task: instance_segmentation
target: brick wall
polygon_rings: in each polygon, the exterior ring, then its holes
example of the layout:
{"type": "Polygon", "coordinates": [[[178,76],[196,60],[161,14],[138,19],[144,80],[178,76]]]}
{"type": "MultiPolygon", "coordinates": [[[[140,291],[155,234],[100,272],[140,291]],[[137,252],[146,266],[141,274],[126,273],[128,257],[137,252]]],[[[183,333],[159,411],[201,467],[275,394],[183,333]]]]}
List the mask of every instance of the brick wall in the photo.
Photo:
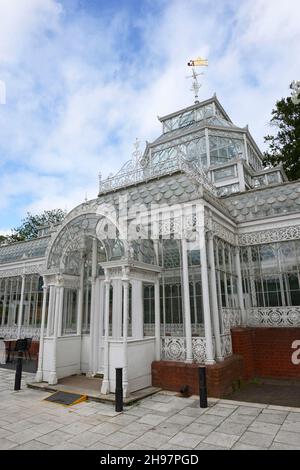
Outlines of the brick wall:
{"type": "Polygon", "coordinates": [[[30,349],[30,353],[32,358],[38,358],[39,348],[39,341],[32,341],[32,343],[30,349]]]}
{"type": "MultiPolygon", "coordinates": [[[[175,391],[179,392],[184,385],[188,385],[190,394],[199,394],[198,364],[188,364],[183,362],[163,361],[156,361],[152,363],[152,385],[167,390],[175,391]]],[[[242,377],[243,365],[243,358],[235,355],[219,363],[212,365],[206,366],[207,374],[207,381],[208,395],[214,397],[223,397],[229,394],[239,385],[239,381],[242,377]]]]}
{"type": "Polygon", "coordinates": [[[244,360],[244,366],[243,379],[249,379],[256,376],[278,378],[296,378],[300,379],[300,365],[292,364],[291,357],[294,351],[291,347],[294,340],[300,340],[300,328],[269,328],[261,327],[259,328],[234,328],[231,332],[232,336],[233,352],[242,356],[244,360]]]}

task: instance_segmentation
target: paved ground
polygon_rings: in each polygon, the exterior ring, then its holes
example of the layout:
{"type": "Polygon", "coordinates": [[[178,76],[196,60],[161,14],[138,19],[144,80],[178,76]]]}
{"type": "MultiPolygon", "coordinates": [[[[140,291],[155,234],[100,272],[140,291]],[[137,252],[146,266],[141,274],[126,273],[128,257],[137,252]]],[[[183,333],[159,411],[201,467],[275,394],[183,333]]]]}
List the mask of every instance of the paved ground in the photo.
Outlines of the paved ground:
{"type": "Polygon", "coordinates": [[[296,407],[300,407],[300,380],[286,380],[282,379],[278,380],[274,379],[266,379],[260,378],[253,382],[245,385],[228,397],[232,400],[242,401],[256,403],[266,403],[274,405],[278,405],[296,407]]]}
{"type": "MultiPolygon", "coordinates": [[[[35,360],[23,360],[22,370],[25,372],[35,373],[37,369],[37,361],[35,360]]],[[[0,370],[3,368],[15,371],[16,367],[16,361],[11,361],[3,365],[2,363],[0,366],[0,370]]]]}
{"type": "MultiPolygon", "coordinates": [[[[111,405],[92,402],[86,402],[70,407],[62,407],[42,400],[49,394],[25,388],[19,392],[13,392],[14,375],[12,371],[0,369],[0,449],[96,449],[100,450],[121,449],[139,449],[143,450],[158,449],[168,450],[189,449],[300,449],[300,408],[294,408],[220,400],[209,400],[209,409],[199,409],[197,397],[181,398],[170,392],[162,392],[144,400],[137,405],[126,409],[124,413],[117,414],[111,405]]],[[[32,379],[32,375],[28,373],[24,375],[25,380],[32,379]]]]}

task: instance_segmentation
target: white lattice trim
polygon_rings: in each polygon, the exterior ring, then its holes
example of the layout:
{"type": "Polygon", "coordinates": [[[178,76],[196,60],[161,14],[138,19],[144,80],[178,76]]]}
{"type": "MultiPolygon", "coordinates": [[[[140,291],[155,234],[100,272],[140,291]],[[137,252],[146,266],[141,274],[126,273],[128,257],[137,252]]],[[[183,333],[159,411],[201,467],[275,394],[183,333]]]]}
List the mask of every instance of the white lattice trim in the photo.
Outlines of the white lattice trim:
{"type": "Polygon", "coordinates": [[[247,322],[249,326],[284,327],[300,327],[300,306],[296,306],[294,307],[282,307],[252,308],[247,311],[247,322]]]}
{"type": "Polygon", "coordinates": [[[300,226],[288,226],[290,227],[277,228],[266,230],[241,234],[239,236],[239,246],[252,245],[282,241],[284,241],[296,239],[300,239],[300,226]]]}
{"type": "MultiPolygon", "coordinates": [[[[186,342],[185,338],[181,337],[161,337],[161,345],[162,347],[161,352],[162,360],[185,361],[186,357],[186,342]]],[[[193,358],[194,362],[199,363],[204,363],[206,359],[206,341],[205,337],[192,337],[192,348],[193,358]]],[[[221,337],[221,352],[223,357],[229,357],[232,353],[232,349],[231,334],[222,334],[221,337]]],[[[213,338],[213,347],[215,351],[215,341],[213,338]]]]}
{"type": "Polygon", "coordinates": [[[231,334],[224,334],[222,335],[221,336],[221,351],[222,355],[224,358],[229,356],[232,355],[232,345],[231,334]]]}
{"type": "Polygon", "coordinates": [[[181,337],[161,337],[161,351],[162,359],[165,360],[180,361],[184,361],[186,357],[186,342],[185,338],[181,337]]]}
{"type": "MultiPolygon", "coordinates": [[[[35,327],[22,327],[21,330],[20,337],[23,338],[31,338],[35,340],[39,340],[40,336],[40,329],[39,327],[33,328],[35,327]]],[[[0,329],[0,337],[4,337],[6,339],[14,338],[14,339],[18,337],[18,327],[16,326],[10,326],[12,327],[5,326],[1,326],[0,329]]]]}
{"type": "Polygon", "coordinates": [[[221,308],[221,317],[223,329],[224,334],[229,333],[230,333],[231,328],[237,326],[241,324],[241,312],[239,308],[221,308]]]}

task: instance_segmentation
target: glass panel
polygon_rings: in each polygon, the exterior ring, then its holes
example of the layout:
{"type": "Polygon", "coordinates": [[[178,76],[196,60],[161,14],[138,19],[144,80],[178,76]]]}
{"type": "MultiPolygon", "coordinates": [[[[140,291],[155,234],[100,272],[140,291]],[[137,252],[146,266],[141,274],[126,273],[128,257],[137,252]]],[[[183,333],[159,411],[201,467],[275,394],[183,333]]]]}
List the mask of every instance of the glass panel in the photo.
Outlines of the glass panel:
{"type": "Polygon", "coordinates": [[[240,157],[244,155],[244,145],[243,140],[234,139],[230,137],[226,137],[216,136],[209,135],[210,157],[211,166],[212,165],[223,163],[225,163],[230,160],[234,158],[240,157]]]}
{"type": "Polygon", "coordinates": [[[77,289],[64,288],[63,301],[62,329],[62,334],[63,336],[72,334],[76,334],[77,330],[77,289]]]}
{"type": "Polygon", "coordinates": [[[145,284],[143,285],[144,307],[144,324],[155,324],[155,311],[154,290],[154,285],[152,284],[145,284]]]}
{"type": "Polygon", "coordinates": [[[300,265],[298,253],[299,241],[291,241],[261,245],[254,247],[247,247],[241,248],[241,263],[242,275],[244,279],[244,285],[250,285],[252,294],[251,299],[251,306],[258,307],[299,305],[300,293],[300,275],[299,273],[300,265]],[[251,253],[251,258],[249,259],[249,253],[251,253]]]}
{"type": "Polygon", "coordinates": [[[215,170],[213,173],[215,182],[216,181],[236,176],[235,175],[235,165],[231,165],[233,166],[226,167],[218,170],[215,170]]]}

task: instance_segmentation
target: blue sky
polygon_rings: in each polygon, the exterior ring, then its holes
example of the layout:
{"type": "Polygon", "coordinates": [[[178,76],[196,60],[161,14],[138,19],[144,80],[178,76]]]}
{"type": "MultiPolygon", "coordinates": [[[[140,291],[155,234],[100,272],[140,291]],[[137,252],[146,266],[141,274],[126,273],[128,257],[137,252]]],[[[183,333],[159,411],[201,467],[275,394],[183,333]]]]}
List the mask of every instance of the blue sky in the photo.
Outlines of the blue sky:
{"type": "Polygon", "coordinates": [[[263,136],[269,132],[268,121],[276,100],[289,94],[289,82],[300,78],[299,29],[300,3],[296,0],[188,0],[0,0],[0,79],[6,85],[6,104],[0,104],[0,182],[2,193],[0,200],[0,234],[19,224],[28,210],[34,213],[58,207],[69,209],[84,200],[86,193],[89,198],[96,197],[99,170],[105,176],[116,171],[132,155],[134,139],[139,137],[143,149],[145,141],[154,139],[161,132],[157,117],[191,104],[193,99],[186,76],[188,72],[185,62],[199,54],[209,58],[199,98],[206,99],[215,92],[235,124],[242,126],[248,124],[255,139],[263,148],[263,136]]]}

